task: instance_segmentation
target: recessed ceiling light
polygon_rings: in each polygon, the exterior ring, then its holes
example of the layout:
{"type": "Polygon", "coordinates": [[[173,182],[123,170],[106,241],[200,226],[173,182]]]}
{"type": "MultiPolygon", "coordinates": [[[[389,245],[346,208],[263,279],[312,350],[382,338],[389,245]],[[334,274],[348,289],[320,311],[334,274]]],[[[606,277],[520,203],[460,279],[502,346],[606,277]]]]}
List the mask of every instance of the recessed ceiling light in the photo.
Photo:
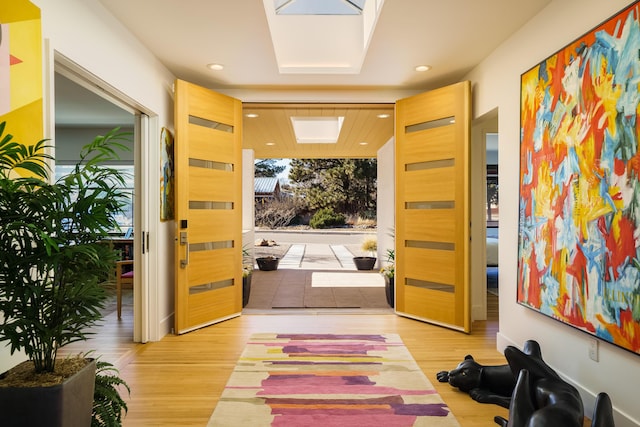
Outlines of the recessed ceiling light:
{"type": "Polygon", "coordinates": [[[255,113],[249,113],[245,114],[245,117],[250,118],[255,118],[259,117],[259,115],[255,113]]]}
{"type": "Polygon", "coordinates": [[[368,142],[361,142],[358,144],[363,146],[368,145],[368,142]]]}
{"type": "Polygon", "coordinates": [[[390,116],[390,114],[378,114],[377,117],[382,119],[387,118],[391,117],[390,116]]]}
{"type": "Polygon", "coordinates": [[[421,72],[429,71],[432,67],[428,65],[418,65],[420,66],[416,66],[415,69],[416,71],[421,72]]]}
{"type": "Polygon", "coordinates": [[[269,146],[274,146],[275,144],[275,142],[267,142],[266,145],[269,146]]]}
{"type": "Polygon", "coordinates": [[[224,69],[224,65],[216,63],[209,63],[211,64],[207,64],[207,67],[212,70],[217,71],[223,70],[224,69]]]}

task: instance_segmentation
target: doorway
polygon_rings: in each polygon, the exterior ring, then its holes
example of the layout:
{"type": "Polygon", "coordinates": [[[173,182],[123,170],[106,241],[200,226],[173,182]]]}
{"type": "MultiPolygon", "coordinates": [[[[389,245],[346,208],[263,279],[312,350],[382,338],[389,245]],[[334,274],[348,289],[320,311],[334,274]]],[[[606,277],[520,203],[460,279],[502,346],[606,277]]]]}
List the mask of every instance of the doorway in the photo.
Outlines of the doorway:
{"type": "Polygon", "coordinates": [[[498,241],[497,237],[499,220],[497,206],[498,198],[497,189],[498,141],[498,110],[495,109],[475,120],[472,127],[472,176],[472,224],[479,224],[478,228],[472,225],[472,242],[480,242],[474,246],[472,254],[473,317],[477,320],[483,320],[489,318],[497,318],[498,312],[498,289],[497,285],[498,263],[498,241]]]}
{"type": "Polygon", "coordinates": [[[385,301],[384,278],[378,270],[385,263],[377,254],[373,245],[378,243],[376,227],[376,202],[378,193],[375,185],[378,167],[376,159],[331,158],[327,159],[296,159],[257,159],[249,172],[256,172],[247,179],[253,179],[255,197],[249,201],[247,209],[254,207],[256,232],[253,241],[248,246],[259,265],[263,257],[275,257],[279,259],[278,273],[256,271],[251,275],[259,284],[259,291],[250,298],[245,313],[257,309],[314,309],[347,308],[352,309],[389,308],[385,301]],[[377,264],[373,269],[356,271],[354,257],[373,257],[377,264]],[[366,242],[370,250],[362,249],[366,242]]]}
{"type": "MultiPolygon", "coordinates": [[[[377,172],[378,180],[376,213],[378,229],[354,230],[357,234],[348,238],[346,242],[339,241],[325,242],[323,249],[327,254],[327,259],[342,267],[332,250],[331,245],[350,248],[354,256],[361,255],[361,246],[366,235],[377,237],[378,244],[376,269],[371,271],[375,278],[383,280],[377,269],[384,264],[387,249],[394,248],[393,234],[394,212],[393,184],[394,156],[393,136],[394,128],[394,104],[307,103],[303,104],[289,103],[273,104],[243,103],[243,147],[248,158],[243,164],[244,171],[243,200],[243,246],[254,250],[254,243],[263,233],[255,231],[254,206],[256,200],[253,171],[254,159],[296,158],[300,159],[377,158],[377,172]],[[331,143],[326,137],[323,142],[299,142],[300,138],[293,131],[294,121],[311,123],[323,121],[329,119],[341,126],[338,139],[331,143]]],[[[370,307],[369,301],[354,296],[358,291],[351,289],[334,290],[335,294],[350,294],[338,301],[332,296],[327,296],[327,289],[309,289],[307,291],[325,295],[324,302],[313,302],[307,305],[332,307],[338,306],[353,308],[363,306],[370,307]]],[[[298,287],[290,302],[276,298],[274,304],[283,307],[289,305],[303,306],[304,295],[298,287]]],[[[275,242],[317,245],[316,241],[302,242],[303,236],[285,237],[281,234],[274,236],[275,242]]],[[[304,271],[296,271],[299,276],[296,280],[303,285],[311,286],[311,277],[305,277],[304,271]]],[[[381,288],[379,301],[371,303],[390,310],[381,288]]],[[[275,255],[282,255],[282,247],[274,247],[275,255]]],[[[274,273],[268,272],[263,274],[273,276],[273,281],[278,281],[274,273]]],[[[366,294],[377,291],[370,289],[361,289],[366,294]]],[[[317,269],[323,270],[322,263],[317,269]]],[[[340,248],[336,248],[337,253],[341,253],[340,248]]]]}
{"type": "Polygon", "coordinates": [[[56,151],[56,169],[63,174],[65,166],[77,161],[77,156],[82,146],[92,141],[96,136],[118,127],[123,131],[132,133],[131,151],[122,153],[121,158],[116,164],[111,165],[131,174],[125,190],[131,193],[131,204],[118,219],[119,229],[113,230],[112,235],[125,256],[134,258],[135,284],[131,290],[125,291],[123,300],[131,314],[128,322],[122,323],[118,335],[126,334],[130,342],[146,342],[149,334],[142,324],[148,324],[148,299],[146,246],[148,206],[147,197],[148,186],[144,179],[147,162],[142,154],[148,146],[149,132],[149,117],[138,108],[133,107],[134,103],[119,94],[109,92],[106,85],[97,78],[56,52],[52,70],[53,102],[55,115],[50,118],[51,125],[50,132],[56,151]]]}

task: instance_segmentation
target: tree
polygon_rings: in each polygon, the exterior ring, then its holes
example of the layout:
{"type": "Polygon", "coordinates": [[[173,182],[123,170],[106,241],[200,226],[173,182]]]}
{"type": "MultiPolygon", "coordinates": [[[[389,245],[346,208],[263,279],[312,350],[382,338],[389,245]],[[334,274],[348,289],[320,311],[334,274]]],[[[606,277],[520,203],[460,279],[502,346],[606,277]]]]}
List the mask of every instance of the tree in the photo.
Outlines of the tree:
{"type": "Polygon", "coordinates": [[[289,176],[296,197],[303,201],[307,208],[312,211],[327,207],[332,207],[334,211],[346,214],[364,214],[375,210],[376,202],[376,195],[377,161],[373,159],[294,159],[291,163],[291,168],[289,176]]]}
{"type": "Polygon", "coordinates": [[[277,165],[277,162],[282,159],[263,159],[255,162],[254,167],[254,173],[255,177],[275,177],[287,167],[283,165],[277,165]]]}

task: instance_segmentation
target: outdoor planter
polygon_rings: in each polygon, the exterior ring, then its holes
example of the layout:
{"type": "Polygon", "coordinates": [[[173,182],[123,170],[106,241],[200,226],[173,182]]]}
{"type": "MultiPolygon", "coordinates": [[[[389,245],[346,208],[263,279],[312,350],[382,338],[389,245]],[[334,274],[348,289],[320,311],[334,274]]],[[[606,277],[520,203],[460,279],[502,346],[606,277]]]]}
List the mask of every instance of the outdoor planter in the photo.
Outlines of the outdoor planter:
{"type": "Polygon", "coordinates": [[[0,387],[0,425],[9,426],[85,427],[91,425],[96,366],[96,361],[91,358],[89,363],[80,371],[69,378],[61,384],[47,387],[0,387]]]}
{"type": "Polygon", "coordinates": [[[251,284],[252,274],[248,274],[247,276],[243,277],[243,307],[244,307],[248,304],[250,296],[251,288],[251,284]]]}
{"type": "Polygon", "coordinates": [[[390,277],[385,275],[384,277],[385,279],[385,289],[386,299],[389,306],[393,308],[394,306],[395,289],[394,282],[394,277],[390,277]]]}
{"type": "Polygon", "coordinates": [[[256,261],[260,270],[263,271],[270,271],[277,270],[279,262],[279,258],[275,257],[257,257],[256,261]]]}
{"type": "Polygon", "coordinates": [[[371,270],[373,269],[376,262],[376,258],[374,257],[363,256],[361,257],[354,257],[353,259],[354,263],[356,266],[357,270],[371,270]]]}

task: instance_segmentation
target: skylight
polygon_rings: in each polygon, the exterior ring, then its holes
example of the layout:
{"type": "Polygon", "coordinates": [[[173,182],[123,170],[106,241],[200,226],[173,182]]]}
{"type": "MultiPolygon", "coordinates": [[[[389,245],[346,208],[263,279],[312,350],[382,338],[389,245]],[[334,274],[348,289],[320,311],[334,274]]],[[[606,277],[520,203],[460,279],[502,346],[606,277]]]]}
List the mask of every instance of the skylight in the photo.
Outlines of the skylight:
{"type": "Polygon", "coordinates": [[[383,4],[385,0],[262,0],[268,23],[279,72],[283,74],[356,74],[360,72],[375,27],[383,4]]]}
{"type": "Polygon", "coordinates": [[[365,0],[274,0],[275,6],[276,15],[361,15],[364,6],[365,0]]]}
{"type": "Polygon", "coordinates": [[[342,125],[344,120],[344,116],[334,117],[293,117],[292,115],[291,119],[297,143],[337,143],[342,125]]]}

